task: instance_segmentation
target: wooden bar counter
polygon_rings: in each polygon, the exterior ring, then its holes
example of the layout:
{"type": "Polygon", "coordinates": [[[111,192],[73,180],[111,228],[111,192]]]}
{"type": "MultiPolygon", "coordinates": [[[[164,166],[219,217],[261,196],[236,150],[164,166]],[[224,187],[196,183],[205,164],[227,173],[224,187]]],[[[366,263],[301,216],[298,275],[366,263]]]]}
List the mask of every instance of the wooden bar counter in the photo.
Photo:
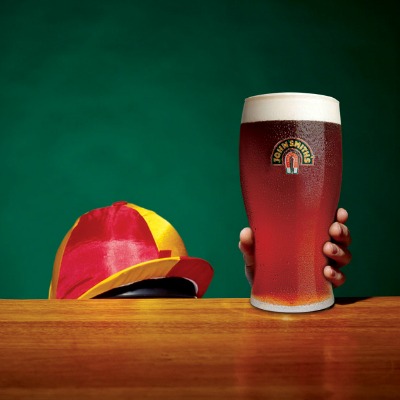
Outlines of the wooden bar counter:
{"type": "Polygon", "coordinates": [[[333,308],[320,312],[301,314],[281,314],[262,311],[252,307],[247,299],[207,299],[85,300],[0,300],[0,399],[69,399],[321,399],[400,399],[400,296],[359,299],[339,299],[333,308]]]}

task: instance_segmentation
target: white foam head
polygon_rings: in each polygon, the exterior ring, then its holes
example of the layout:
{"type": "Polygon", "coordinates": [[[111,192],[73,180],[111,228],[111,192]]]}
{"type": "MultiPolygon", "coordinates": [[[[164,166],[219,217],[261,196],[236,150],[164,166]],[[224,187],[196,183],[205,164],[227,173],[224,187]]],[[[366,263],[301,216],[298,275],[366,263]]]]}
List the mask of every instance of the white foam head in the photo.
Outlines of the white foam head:
{"type": "Polygon", "coordinates": [[[273,93],[250,97],[245,99],[242,117],[242,123],[249,122],[287,120],[298,120],[321,121],[336,123],[341,124],[339,105],[338,101],[332,97],[315,94],[299,93],[273,93]]]}

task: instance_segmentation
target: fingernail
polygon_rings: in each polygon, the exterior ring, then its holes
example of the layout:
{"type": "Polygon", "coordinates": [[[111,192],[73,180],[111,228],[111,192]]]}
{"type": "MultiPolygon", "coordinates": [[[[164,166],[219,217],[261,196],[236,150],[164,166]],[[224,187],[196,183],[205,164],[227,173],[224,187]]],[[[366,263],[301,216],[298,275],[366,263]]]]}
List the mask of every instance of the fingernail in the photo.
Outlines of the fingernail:
{"type": "Polygon", "coordinates": [[[332,244],[331,243],[331,248],[332,254],[337,254],[338,252],[338,247],[336,245],[332,244]]]}

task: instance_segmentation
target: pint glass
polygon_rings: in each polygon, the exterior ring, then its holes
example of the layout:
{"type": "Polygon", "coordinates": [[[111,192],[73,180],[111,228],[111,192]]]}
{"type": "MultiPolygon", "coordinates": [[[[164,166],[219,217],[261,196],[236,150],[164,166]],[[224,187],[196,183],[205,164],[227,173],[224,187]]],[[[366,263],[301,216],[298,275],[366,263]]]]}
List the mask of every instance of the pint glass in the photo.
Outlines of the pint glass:
{"type": "Polygon", "coordinates": [[[332,288],[323,275],[323,268],[328,263],[322,251],[324,243],[329,240],[329,227],[334,220],[340,193],[342,169],[342,147],[339,102],[333,98],[320,95],[296,93],[279,93],[249,97],[245,101],[240,132],[240,171],[242,192],[246,211],[255,239],[255,272],[250,304],[261,309],[279,312],[306,312],[319,310],[330,307],[334,302],[332,288]]]}

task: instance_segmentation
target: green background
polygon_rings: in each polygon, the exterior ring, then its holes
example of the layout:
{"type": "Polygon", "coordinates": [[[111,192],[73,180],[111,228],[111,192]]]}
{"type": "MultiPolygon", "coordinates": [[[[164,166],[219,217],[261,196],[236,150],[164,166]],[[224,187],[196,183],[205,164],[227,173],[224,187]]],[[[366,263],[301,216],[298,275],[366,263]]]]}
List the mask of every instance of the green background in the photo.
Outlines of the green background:
{"type": "Polygon", "coordinates": [[[240,188],[238,164],[239,126],[244,98],[256,94],[284,91],[318,92],[340,99],[344,140],[344,176],[340,205],[350,210],[349,226],[353,236],[353,261],[346,269],[348,281],[335,295],[348,296],[399,295],[399,264],[397,257],[398,196],[397,125],[398,70],[397,14],[393,3],[381,1],[374,5],[359,1],[169,1],[27,1],[0,1],[0,163],[1,168],[0,225],[1,253],[0,298],[46,298],[55,253],[65,233],[82,213],[123,199],[154,210],[172,223],[184,239],[190,255],[206,258],[214,266],[215,275],[206,297],[247,297],[250,289],[243,272],[243,260],[237,248],[239,230],[247,224],[240,188]]]}

